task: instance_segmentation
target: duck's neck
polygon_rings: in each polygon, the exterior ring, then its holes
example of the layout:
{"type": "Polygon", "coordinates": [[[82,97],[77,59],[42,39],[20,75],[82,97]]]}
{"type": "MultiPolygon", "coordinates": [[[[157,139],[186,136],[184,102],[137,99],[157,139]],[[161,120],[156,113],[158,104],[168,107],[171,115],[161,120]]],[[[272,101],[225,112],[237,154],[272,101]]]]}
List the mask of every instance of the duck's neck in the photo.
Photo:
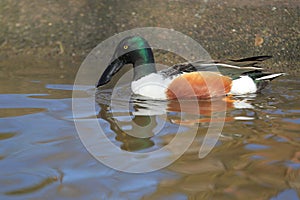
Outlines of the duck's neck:
{"type": "Polygon", "coordinates": [[[151,49],[149,48],[146,49],[140,49],[138,53],[138,57],[137,58],[133,64],[134,70],[134,80],[137,80],[147,75],[152,73],[156,73],[155,62],[153,54],[151,49]]]}

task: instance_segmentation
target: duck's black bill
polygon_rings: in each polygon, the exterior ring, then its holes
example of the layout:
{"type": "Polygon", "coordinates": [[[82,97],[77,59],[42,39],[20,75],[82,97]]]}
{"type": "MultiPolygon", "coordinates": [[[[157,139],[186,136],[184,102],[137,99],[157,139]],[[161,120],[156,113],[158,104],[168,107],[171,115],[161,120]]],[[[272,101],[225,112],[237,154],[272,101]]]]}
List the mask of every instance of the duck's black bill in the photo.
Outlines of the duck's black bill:
{"type": "Polygon", "coordinates": [[[110,81],[113,75],[119,71],[125,63],[123,63],[125,62],[121,59],[118,58],[114,60],[106,69],[103,73],[98,82],[98,83],[96,87],[98,87],[104,85],[110,81]]]}

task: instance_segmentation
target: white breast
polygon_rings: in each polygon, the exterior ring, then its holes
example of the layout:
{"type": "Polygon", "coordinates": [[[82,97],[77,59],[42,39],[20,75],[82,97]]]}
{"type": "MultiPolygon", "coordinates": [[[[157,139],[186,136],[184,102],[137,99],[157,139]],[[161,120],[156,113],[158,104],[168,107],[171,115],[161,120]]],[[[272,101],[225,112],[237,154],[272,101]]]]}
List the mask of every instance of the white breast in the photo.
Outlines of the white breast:
{"type": "Polygon", "coordinates": [[[245,94],[254,93],[257,91],[257,87],[253,80],[253,79],[249,78],[251,77],[245,76],[241,76],[241,77],[232,81],[232,87],[230,93],[234,95],[241,95],[245,94]]]}
{"type": "Polygon", "coordinates": [[[131,86],[133,93],[151,98],[156,99],[160,99],[162,100],[167,99],[166,94],[166,90],[172,80],[171,78],[165,78],[160,74],[152,73],[148,75],[137,80],[138,81],[132,81],[131,86]]]}

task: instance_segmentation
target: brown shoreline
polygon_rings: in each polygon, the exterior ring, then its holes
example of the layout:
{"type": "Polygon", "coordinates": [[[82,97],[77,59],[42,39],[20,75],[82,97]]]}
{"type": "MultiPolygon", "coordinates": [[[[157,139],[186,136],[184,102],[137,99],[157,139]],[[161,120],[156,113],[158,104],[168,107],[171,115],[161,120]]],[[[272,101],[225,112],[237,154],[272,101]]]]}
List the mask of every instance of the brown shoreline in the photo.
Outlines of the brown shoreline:
{"type": "Polygon", "coordinates": [[[298,66],[300,62],[300,22],[300,1],[289,1],[285,0],[279,1],[239,1],[235,0],[219,1],[206,1],[202,0],[186,1],[177,0],[163,1],[126,1],[90,1],[86,0],[58,1],[48,1],[44,0],[34,1],[29,0],[17,1],[3,0],[0,4],[0,60],[16,57],[14,56],[60,59],[74,60],[78,65],[97,44],[116,33],[139,27],[157,27],[172,28],[189,36],[196,40],[210,53],[213,58],[236,58],[263,54],[274,55],[273,59],[266,66],[273,71],[283,71],[293,74],[299,74],[298,66]]]}

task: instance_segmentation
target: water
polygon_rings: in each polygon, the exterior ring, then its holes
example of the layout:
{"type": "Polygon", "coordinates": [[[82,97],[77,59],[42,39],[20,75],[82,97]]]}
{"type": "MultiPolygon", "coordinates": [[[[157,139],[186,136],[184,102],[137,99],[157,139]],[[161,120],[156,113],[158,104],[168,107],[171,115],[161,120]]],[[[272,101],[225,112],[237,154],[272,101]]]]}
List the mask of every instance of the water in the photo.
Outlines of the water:
{"type": "MultiPolygon", "coordinates": [[[[72,63],[64,61],[49,61],[45,62],[27,59],[27,61],[10,61],[1,64],[1,72],[0,117],[0,186],[1,199],[138,199],[296,199],[300,198],[300,139],[299,135],[300,121],[300,96],[299,79],[295,76],[284,76],[273,81],[270,87],[255,96],[238,97],[239,103],[228,102],[223,107],[223,101],[215,103],[217,110],[211,111],[211,103],[207,101],[193,102],[181,102],[181,108],[178,101],[159,102],[133,98],[129,112],[117,108],[122,105],[129,106],[120,97],[116,103],[117,107],[110,107],[108,99],[109,93],[98,94],[96,103],[97,117],[107,132],[107,136],[117,148],[130,152],[142,153],[154,151],[170,143],[177,133],[179,124],[184,127],[181,133],[183,144],[190,130],[198,130],[194,141],[186,152],[177,160],[167,167],[151,173],[137,174],[123,173],[110,168],[97,161],[86,149],[81,142],[74,125],[72,110],[72,92],[74,76],[77,70],[72,63]],[[226,109],[225,122],[222,133],[212,151],[204,159],[199,159],[199,150],[214,112],[224,113],[226,109]],[[132,121],[145,127],[145,132],[132,126],[132,121]],[[131,136],[125,133],[135,134],[147,133],[142,138],[131,136]],[[193,105],[200,105],[200,112],[195,112],[193,105]],[[159,127],[163,127],[159,133],[154,135],[159,127]],[[117,121],[119,126],[113,126],[117,121]]],[[[94,89],[83,89],[82,93],[91,94],[94,89]]],[[[159,159],[168,159],[168,155],[161,154],[159,159]]],[[[213,117],[214,123],[218,123],[218,117],[213,117]]],[[[86,113],[87,120],[90,113],[86,113]]],[[[119,163],[125,162],[119,159],[119,163]]]]}

